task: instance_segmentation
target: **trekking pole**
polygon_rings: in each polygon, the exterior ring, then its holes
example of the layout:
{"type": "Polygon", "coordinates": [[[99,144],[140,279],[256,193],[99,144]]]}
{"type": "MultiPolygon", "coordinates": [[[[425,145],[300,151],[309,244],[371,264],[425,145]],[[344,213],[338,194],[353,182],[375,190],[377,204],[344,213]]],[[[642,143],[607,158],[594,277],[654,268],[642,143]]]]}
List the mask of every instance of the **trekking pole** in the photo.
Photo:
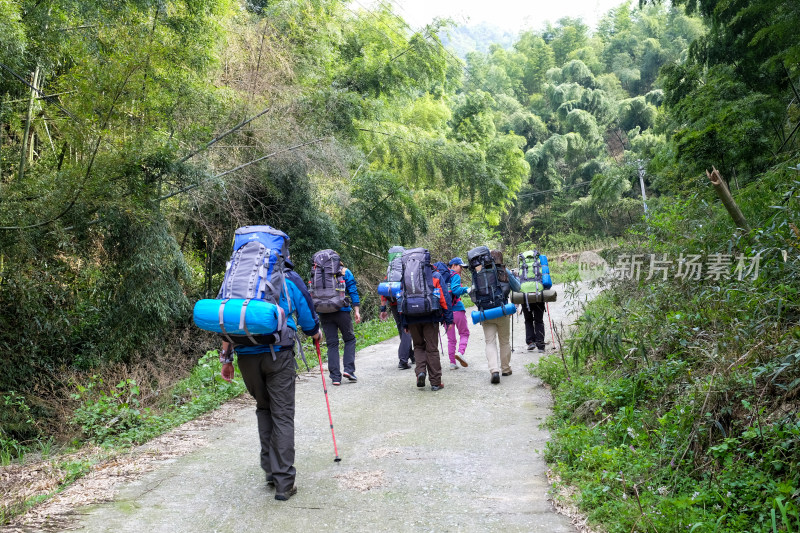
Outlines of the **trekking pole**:
{"type": "Polygon", "coordinates": [[[319,364],[322,380],[328,413],[329,419],[333,442],[335,457],[334,462],[340,462],[341,460],[338,454],[334,431],[330,406],[328,397],[328,393],[323,370],[319,340],[315,340],[315,345],[318,356],[319,364]]]}
{"type": "MultiPolygon", "coordinates": [[[[552,317],[549,310],[549,303],[545,301],[551,332],[551,338],[555,347],[556,338],[553,333],[552,317]]],[[[560,342],[560,338],[559,341],[559,347],[561,346],[560,342]]]]}

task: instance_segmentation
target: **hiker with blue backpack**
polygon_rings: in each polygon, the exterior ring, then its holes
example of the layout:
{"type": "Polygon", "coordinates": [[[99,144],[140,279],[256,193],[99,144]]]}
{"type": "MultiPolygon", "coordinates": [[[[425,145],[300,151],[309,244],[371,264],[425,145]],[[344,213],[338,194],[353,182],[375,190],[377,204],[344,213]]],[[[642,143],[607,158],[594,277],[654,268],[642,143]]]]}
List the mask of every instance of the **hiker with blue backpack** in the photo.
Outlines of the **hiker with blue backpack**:
{"type": "Polygon", "coordinates": [[[334,386],[340,386],[343,376],[353,383],[357,382],[355,371],[356,338],[354,333],[353,320],[357,323],[361,322],[359,298],[356,281],[353,274],[342,262],[339,255],[330,248],[315,253],[312,260],[311,278],[309,288],[316,310],[319,316],[326,343],[329,375],[334,386]],[[340,366],[339,337],[340,331],[344,345],[342,357],[343,371],[340,366]]]}
{"type": "Polygon", "coordinates": [[[429,250],[422,248],[415,248],[404,252],[402,256],[402,266],[401,289],[399,304],[403,327],[411,336],[414,348],[416,383],[418,388],[425,388],[426,376],[430,383],[432,392],[443,389],[440,357],[438,349],[439,339],[439,324],[444,321],[446,330],[453,325],[452,304],[448,287],[444,284],[442,276],[431,262],[429,250]]]}
{"type": "Polygon", "coordinates": [[[234,251],[227,265],[224,279],[217,298],[197,301],[194,311],[194,319],[199,328],[218,333],[223,339],[219,357],[222,364],[221,377],[230,383],[234,377],[234,353],[248,393],[255,399],[260,446],[260,464],[266,475],[267,484],[275,489],[275,500],[286,501],[297,492],[296,486],[294,417],[295,411],[295,367],[294,348],[297,326],[319,343],[319,323],[310,305],[310,298],[302,282],[286,272],[292,269],[287,265],[289,236],[269,226],[243,226],[235,231],[234,251]]]}
{"type": "Polygon", "coordinates": [[[516,306],[507,302],[511,290],[519,291],[520,287],[519,280],[502,264],[502,254],[496,250],[491,251],[485,246],[480,246],[468,251],[468,261],[473,283],[470,293],[470,297],[479,310],[472,313],[473,323],[481,323],[485,334],[486,354],[492,384],[499,384],[501,372],[503,376],[513,375],[510,363],[511,356],[510,333],[511,324],[510,317],[516,313],[516,306]]]}

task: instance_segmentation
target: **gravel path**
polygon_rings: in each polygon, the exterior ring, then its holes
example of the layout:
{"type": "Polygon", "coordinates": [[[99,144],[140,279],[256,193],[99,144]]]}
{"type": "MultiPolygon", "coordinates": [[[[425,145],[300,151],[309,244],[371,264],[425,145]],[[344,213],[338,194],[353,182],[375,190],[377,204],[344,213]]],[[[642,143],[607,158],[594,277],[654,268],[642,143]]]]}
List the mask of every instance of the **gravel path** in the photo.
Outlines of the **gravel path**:
{"type": "MultiPolygon", "coordinates": [[[[204,445],[180,457],[164,461],[138,479],[122,484],[113,502],[81,508],[79,517],[68,529],[89,532],[178,533],[288,531],[476,531],[576,532],[569,519],[556,513],[548,499],[548,486],[542,452],[549,434],[539,427],[549,413],[550,393],[524,366],[538,359],[539,353],[525,351],[522,316],[514,321],[513,375],[501,379],[500,385],[490,385],[481,326],[472,326],[466,359],[470,367],[451,371],[446,356],[442,357],[444,390],[417,389],[413,370],[397,370],[397,338],[360,351],[355,362],[359,383],[328,388],[341,463],[334,463],[333,448],[319,371],[301,375],[297,388],[296,443],[299,493],[288,502],[275,501],[263,478],[258,461],[256,422],[251,402],[230,412],[230,422],[206,429],[204,445]]],[[[550,305],[554,324],[570,322],[560,293],[558,302],[550,305]]]]}

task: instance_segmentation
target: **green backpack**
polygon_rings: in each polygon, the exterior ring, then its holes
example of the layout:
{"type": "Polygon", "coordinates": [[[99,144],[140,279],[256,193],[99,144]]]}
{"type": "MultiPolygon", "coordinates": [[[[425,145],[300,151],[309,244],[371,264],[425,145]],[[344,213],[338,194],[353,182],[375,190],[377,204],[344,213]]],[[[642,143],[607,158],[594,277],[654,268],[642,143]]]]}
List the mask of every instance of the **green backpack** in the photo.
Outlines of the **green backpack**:
{"type": "Polygon", "coordinates": [[[549,273],[546,256],[540,255],[537,250],[530,250],[519,254],[519,268],[521,292],[526,293],[537,293],[547,289],[551,288],[552,284],[549,273]]]}

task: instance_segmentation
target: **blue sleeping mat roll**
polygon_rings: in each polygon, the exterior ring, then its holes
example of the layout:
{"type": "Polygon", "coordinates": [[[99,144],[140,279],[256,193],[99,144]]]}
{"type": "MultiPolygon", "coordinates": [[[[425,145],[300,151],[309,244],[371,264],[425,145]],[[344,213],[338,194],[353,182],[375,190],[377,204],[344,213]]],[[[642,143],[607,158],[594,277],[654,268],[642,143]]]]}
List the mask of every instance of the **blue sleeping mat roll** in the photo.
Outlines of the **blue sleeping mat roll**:
{"type": "MultiPolygon", "coordinates": [[[[247,305],[245,310],[244,323],[250,335],[270,335],[277,331],[280,319],[284,311],[276,305],[265,301],[252,299],[247,305]]],[[[225,300],[213,299],[202,299],[195,304],[193,316],[195,324],[201,329],[222,334],[219,317],[220,307],[225,300]]],[[[223,315],[223,320],[225,331],[228,335],[243,335],[247,334],[241,323],[243,303],[248,300],[240,299],[230,299],[224,304],[223,315]]]]}
{"type": "Polygon", "coordinates": [[[390,298],[398,299],[402,292],[401,283],[399,282],[381,282],[378,286],[378,291],[379,295],[390,298]]]}
{"type": "Polygon", "coordinates": [[[485,320],[491,320],[506,315],[512,315],[516,313],[516,305],[509,303],[502,306],[500,306],[483,311],[473,311],[471,313],[473,324],[477,324],[485,320]]]}

